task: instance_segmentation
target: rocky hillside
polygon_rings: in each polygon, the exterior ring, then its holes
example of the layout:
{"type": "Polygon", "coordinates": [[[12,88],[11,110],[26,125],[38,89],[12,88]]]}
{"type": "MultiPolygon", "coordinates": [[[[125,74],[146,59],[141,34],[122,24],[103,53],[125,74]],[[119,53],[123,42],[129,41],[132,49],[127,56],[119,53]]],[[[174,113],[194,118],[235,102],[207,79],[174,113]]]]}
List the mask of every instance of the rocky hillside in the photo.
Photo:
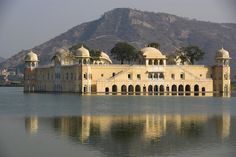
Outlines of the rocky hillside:
{"type": "MultiPolygon", "coordinates": [[[[56,37],[53,39],[33,48],[33,50],[39,54],[40,60],[40,64],[47,64],[57,48],[64,47],[69,47],[72,45],[79,43],[83,43],[92,48],[94,48],[108,51],[119,41],[126,41],[134,45],[138,49],[145,46],[148,42],[159,42],[161,46],[161,50],[167,54],[169,53],[173,53],[175,49],[182,46],[186,46],[191,44],[196,45],[203,49],[206,53],[205,58],[201,63],[213,65],[214,63],[214,57],[217,50],[223,45],[230,53],[232,58],[236,59],[236,24],[222,23],[213,23],[194,20],[164,13],[159,13],[147,12],[125,8],[119,8],[105,13],[104,15],[97,20],[81,24],[56,37]]],[[[24,56],[27,51],[21,51],[1,64],[1,67],[14,67],[22,65],[24,56]]],[[[236,62],[232,62],[232,69],[236,69],[236,62]]]]}

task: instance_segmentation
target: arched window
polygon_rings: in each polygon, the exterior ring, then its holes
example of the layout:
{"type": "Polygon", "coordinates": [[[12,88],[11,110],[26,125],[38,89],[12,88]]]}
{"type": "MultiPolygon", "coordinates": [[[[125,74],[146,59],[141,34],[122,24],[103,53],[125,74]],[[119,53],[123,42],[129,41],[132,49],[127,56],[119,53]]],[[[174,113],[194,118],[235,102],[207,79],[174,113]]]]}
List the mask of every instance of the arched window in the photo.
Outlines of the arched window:
{"type": "Polygon", "coordinates": [[[146,86],[144,84],[143,89],[143,94],[146,95],[146,86]]]}
{"type": "Polygon", "coordinates": [[[153,76],[152,73],[148,73],[148,77],[150,80],[153,76]]]}
{"type": "Polygon", "coordinates": [[[158,65],[158,60],[156,58],[154,61],[154,65],[158,65]]]}
{"type": "Polygon", "coordinates": [[[117,85],[113,85],[112,88],[112,92],[113,94],[117,94],[117,85]]]}
{"type": "Polygon", "coordinates": [[[109,88],[107,86],[105,89],[105,94],[109,94],[109,88]]]}
{"type": "Polygon", "coordinates": [[[205,87],[202,87],[202,96],[205,96],[206,92],[205,87]]]}
{"type": "Polygon", "coordinates": [[[191,90],[190,85],[186,85],[185,88],[185,95],[188,96],[191,94],[191,90]]]}
{"type": "Polygon", "coordinates": [[[200,86],[196,85],[194,87],[194,96],[198,96],[199,94],[199,87],[200,86]]]}
{"type": "Polygon", "coordinates": [[[148,64],[151,65],[152,65],[152,61],[153,60],[149,59],[148,64]]]}
{"type": "Polygon", "coordinates": [[[169,95],[169,94],[170,89],[168,85],[166,88],[167,95],[169,95]]]}
{"type": "Polygon", "coordinates": [[[157,95],[158,95],[158,86],[156,84],[154,87],[154,94],[157,95]]]}
{"type": "Polygon", "coordinates": [[[136,85],[135,88],[135,93],[136,95],[140,95],[141,91],[141,89],[140,85],[136,85]]]}
{"type": "Polygon", "coordinates": [[[157,79],[158,77],[158,73],[154,73],[154,78],[157,79]]]}
{"type": "Polygon", "coordinates": [[[129,85],[128,90],[129,95],[133,95],[134,93],[134,89],[133,85],[129,85]]]}
{"type": "Polygon", "coordinates": [[[160,73],[159,76],[160,79],[164,79],[164,74],[162,73],[160,73]]]}
{"type": "Polygon", "coordinates": [[[164,95],[164,86],[162,85],[160,85],[160,95],[164,95]]]}
{"type": "Polygon", "coordinates": [[[179,95],[183,95],[184,93],[184,89],[183,85],[179,85],[178,89],[178,93],[179,95]]]}
{"type": "Polygon", "coordinates": [[[177,95],[177,86],[176,85],[172,85],[172,95],[177,95]]]}
{"type": "Polygon", "coordinates": [[[127,93],[127,89],[126,85],[122,85],[121,88],[121,93],[122,95],[126,95],[127,93]]]}
{"type": "Polygon", "coordinates": [[[152,85],[149,85],[148,87],[148,91],[149,95],[152,95],[153,89],[152,85]]]}
{"type": "Polygon", "coordinates": [[[164,65],[164,64],[163,60],[160,60],[160,65],[164,65]]]}

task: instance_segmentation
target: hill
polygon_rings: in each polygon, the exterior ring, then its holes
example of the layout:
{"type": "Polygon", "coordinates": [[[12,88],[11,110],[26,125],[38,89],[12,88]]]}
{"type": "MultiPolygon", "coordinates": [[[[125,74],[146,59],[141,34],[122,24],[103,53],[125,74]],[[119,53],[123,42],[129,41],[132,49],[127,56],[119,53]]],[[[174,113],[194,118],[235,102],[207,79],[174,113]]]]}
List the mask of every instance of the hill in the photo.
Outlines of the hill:
{"type": "MultiPolygon", "coordinates": [[[[64,47],[69,47],[78,43],[83,43],[92,48],[109,51],[118,41],[126,41],[138,48],[144,47],[148,42],[159,42],[161,46],[161,50],[166,54],[173,53],[176,48],[189,45],[196,45],[203,49],[206,52],[204,60],[200,63],[214,65],[214,57],[217,50],[223,46],[229,51],[232,58],[236,58],[236,43],[236,24],[224,23],[216,23],[200,21],[194,19],[190,19],[164,13],[156,13],[124,8],[119,8],[107,12],[98,19],[90,22],[84,23],[74,27],[66,32],[32,49],[39,54],[41,65],[48,64],[52,56],[55,52],[57,48],[64,47]]],[[[24,55],[28,52],[26,50],[18,53],[5,61],[1,63],[1,67],[15,67],[23,64],[24,55]]],[[[236,69],[236,63],[232,62],[232,68],[236,69]]]]}

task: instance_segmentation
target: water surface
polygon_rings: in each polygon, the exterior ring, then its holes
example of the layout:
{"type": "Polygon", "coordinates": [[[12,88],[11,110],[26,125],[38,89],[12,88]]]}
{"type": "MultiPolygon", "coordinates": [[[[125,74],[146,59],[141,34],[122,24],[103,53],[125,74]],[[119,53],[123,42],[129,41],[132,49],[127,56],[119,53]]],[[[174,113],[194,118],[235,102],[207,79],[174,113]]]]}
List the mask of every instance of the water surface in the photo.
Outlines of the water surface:
{"type": "Polygon", "coordinates": [[[76,94],[57,94],[53,93],[43,94],[24,94],[21,88],[0,88],[0,157],[45,157],[58,156],[56,157],[93,156],[108,157],[113,156],[117,157],[122,156],[157,156],[166,157],[168,156],[187,157],[191,156],[196,157],[234,157],[236,154],[236,98],[207,97],[155,96],[83,96],[76,94]]]}

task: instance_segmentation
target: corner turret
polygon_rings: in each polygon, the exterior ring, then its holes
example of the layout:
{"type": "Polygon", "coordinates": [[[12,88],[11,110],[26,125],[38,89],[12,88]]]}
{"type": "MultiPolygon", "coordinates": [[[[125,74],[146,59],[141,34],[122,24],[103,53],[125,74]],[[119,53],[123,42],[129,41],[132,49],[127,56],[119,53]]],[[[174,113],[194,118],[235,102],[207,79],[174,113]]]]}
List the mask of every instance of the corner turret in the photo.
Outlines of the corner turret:
{"type": "Polygon", "coordinates": [[[37,54],[35,53],[31,50],[30,52],[26,54],[24,61],[25,61],[25,67],[28,68],[36,68],[38,66],[38,62],[39,62],[37,54]]]}
{"type": "Polygon", "coordinates": [[[215,94],[219,95],[220,96],[229,97],[231,92],[230,83],[230,69],[229,62],[231,58],[228,51],[223,48],[221,48],[216,54],[216,65],[215,65],[213,70],[214,70],[213,80],[214,82],[214,90],[215,94]]]}

